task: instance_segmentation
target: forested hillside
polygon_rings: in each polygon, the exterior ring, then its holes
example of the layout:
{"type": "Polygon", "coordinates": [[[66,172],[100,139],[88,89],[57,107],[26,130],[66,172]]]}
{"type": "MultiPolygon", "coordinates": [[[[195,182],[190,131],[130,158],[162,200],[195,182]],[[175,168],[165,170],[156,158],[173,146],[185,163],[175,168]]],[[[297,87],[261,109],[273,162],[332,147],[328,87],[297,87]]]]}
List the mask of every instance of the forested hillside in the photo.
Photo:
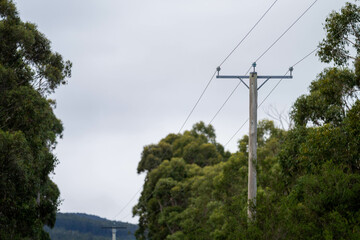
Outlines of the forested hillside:
{"type": "Polygon", "coordinates": [[[104,229],[101,227],[117,226],[126,227],[126,229],[119,229],[117,233],[117,238],[123,240],[130,240],[135,239],[134,234],[137,228],[137,226],[133,224],[125,223],[116,221],[116,222],[105,219],[92,215],[77,213],[58,213],[56,217],[56,221],[55,226],[53,229],[46,227],[45,230],[49,233],[52,240],[106,240],[111,239],[112,236],[111,229],[104,229]]]}
{"type": "Polygon", "coordinates": [[[225,152],[223,146],[216,141],[215,131],[211,125],[206,125],[202,122],[195,124],[191,130],[176,134],[169,134],[158,143],[145,146],[138,167],[138,173],[147,173],[141,197],[133,210],[135,214],[140,217],[137,239],[167,240],[206,239],[222,240],[247,239],[300,239],[360,239],[360,80],[360,7],[356,4],[347,3],[340,12],[332,12],[326,21],[325,28],[327,35],[320,45],[318,55],[321,61],[335,65],[323,70],[310,85],[308,94],[299,97],[291,109],[292,127],[288,130],[278,129],[273,121],[263,120],[258,123],[258,157],[257,161],[258,185],[256,204],[248,206],[247,197],[248,153],[248,136],[243,136],[238,143],[238,151],[234,153],[225,152]],[[250,220],[247,215],[248,207],[257,216],[250,220]]]}

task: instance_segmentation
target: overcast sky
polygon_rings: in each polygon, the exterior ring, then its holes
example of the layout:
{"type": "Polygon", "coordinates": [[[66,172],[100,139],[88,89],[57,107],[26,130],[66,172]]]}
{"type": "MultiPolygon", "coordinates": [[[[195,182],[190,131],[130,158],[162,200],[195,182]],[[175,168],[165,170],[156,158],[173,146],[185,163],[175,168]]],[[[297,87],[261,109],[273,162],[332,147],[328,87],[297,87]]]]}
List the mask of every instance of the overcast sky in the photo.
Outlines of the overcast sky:
{"type": "MultiPolygon", "coordinates": [[[[60,140],[55,152],[60,162],[55,171],[54,180],[60,189],[63,201],[60,212],[82,212],[112,219],[136,223],[138,218],[131,218],[131,208],[136,202],[138,196],[122,211],[131,198],[142,188],[144,176],[135,173],[143,146],[157,142],[170,133],[177,133],[209,80],[215,69],[275,0],[100,0],[15,0],[22,20],[33,22],[52,41],[52,48],[73,62],[72,77],[67,85],[60,88],[52,97],[57,100],[56,114],[64,122],[64,138],[60,140]]],[[[314,49],[324,37],[323,22],[332,10],[339,10],[346,2],[342,0],[319,0],[310,10],[257,64],[258,75],[284,75],[288,68],[314,49]]],[[[278,0],[269,13],[237,50],[222,66],[221,74],[244,75],[252,63],[312,4],[315,0],[278,0]]],[[[266,113],[271,106],[286,113],[298,96],[306,93],[309,85],[326,65],[319,63],[318,57],[312,55],[294,69],[293,80],[284,80],[259,109],[258,119],[268,118],[266,113]]],[[[213,123],[220,143],[225,144],[248,117],[248,90],[241,85],[213,123]]],[[[193,124],[201,120],[208,123],[237,84],[238,80],[224,80],[214,79],[184,129],[190,129],[193,124]]],[[[249,130],[247,124],[226,148],[235,153],[237,146],[237,140],[249,130]]],[[[260,103],[278,81],[272,79],[259,92],[260,103]]]]}

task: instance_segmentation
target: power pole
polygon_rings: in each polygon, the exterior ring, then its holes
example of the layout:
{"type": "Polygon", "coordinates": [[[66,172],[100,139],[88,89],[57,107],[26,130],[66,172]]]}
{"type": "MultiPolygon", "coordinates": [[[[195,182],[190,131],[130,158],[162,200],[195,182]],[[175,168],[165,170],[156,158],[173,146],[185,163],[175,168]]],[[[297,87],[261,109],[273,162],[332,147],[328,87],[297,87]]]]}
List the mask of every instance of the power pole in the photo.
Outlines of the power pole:
{"type": "Polygon", "coordinates": [[[111,229],[112,231],[112,240],[116,240],[116,233],[118,229],[126,229],[126,227],[116,226],[112,226],[108,227],[101,227],[104,229],[111,229]]]}
{"type": "MultiPolygon", "coordinates": [[[[257,106],[258,108],[257,99],[257,74],[254,66],[254,71],[250,75],[249,83],[250,87],[249,92],[249,139],[248,149],[249,151],[248,164],[248,205],[252,204],[256,205],[257,181],[257,173],[256,169],[257,159],[257,106]]],[[[253,217],[252,212],[249,205],[248,210],[248,216],[251,220],[253,217]]]]}
{"type": "Polygon", "coordinates": [[[290,68],[290,76],[258,76],[255,70],[256,66],[256,63],[253,63],[253,72],[251,72],[249,76],[241,76],[223,75],[219,75],[220,67],[217,68],[218,73],[216,78],[231,79],[239,79],[249,90],[249,139],[248,148],[249,150],[248,165],[248,215],[249,219],[254,219],[257,212],[251,210],[251,206],[256,206],[257,180],[257,173],[256,169],[257,161],[257,110],[258,106],[257,102],[258,98],[258,90],[270,79],[293,79],[292,75],[293,67],[290,68]],[[266,79],[258,88],[257,86],[257,79],[266,79]],[[242,80],[244,79],[249,79],[249,86],[242,80]]]}

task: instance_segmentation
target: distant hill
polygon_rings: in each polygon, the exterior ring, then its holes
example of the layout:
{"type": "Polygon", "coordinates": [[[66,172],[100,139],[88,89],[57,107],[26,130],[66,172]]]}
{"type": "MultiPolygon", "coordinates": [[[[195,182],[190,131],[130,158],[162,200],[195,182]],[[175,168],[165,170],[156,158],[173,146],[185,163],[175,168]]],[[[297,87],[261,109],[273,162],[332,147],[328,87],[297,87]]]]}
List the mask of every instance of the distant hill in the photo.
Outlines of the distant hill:
{"type": "Polygon", "coordinates": [[[137,225],[115,221],[111,221],[94,215],[90,215],[81,213],[58,213],[56,223],[54,228],[50,229],[47,227],[44,229],[49,233],[52,240],[110,240],[112,236],[111,229],[102,229],[102,227],[114,226],[123,226],[127,229],[119,229],[117,233],[117,240],[135,240],[134,233],[137,229],[137,225]]]}

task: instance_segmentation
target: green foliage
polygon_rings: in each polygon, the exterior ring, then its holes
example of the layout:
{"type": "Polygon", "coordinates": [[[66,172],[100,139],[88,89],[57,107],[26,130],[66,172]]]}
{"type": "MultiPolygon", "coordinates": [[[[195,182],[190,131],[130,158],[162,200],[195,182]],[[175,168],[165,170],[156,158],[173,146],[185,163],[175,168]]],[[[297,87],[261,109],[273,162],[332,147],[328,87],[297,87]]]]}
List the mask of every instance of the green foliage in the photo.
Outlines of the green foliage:
{"type": "Polygon", "coordinates": [[[48,176],[53,170],[58,161],[52,152],[56,145],[57,137],[61,137],[63,129],[61,122],[53,113],[55,102],[45,96],[53,92],[58,86],[66,83],[66,78],[71,76],[71,62],[63,62],[62,56],[51,51],[50,42],[43,34],[39,32],[34,24],[21,22],[14,4],[11,0],[0,0],[0,7],[0,180],[0,239],[48,239],[48,235],[43,230],[43,225],[53,226],[55,222],[55,215],[59,202],[59,191],[57,187],[48,176]]]}
{"type": "Polygon", "coordinates": [[[360,205],[358,200],[360,196],[359,153],[360,125],[360,102],[356,101],[339,125],[328,123],[318,127],[309,127],[299,126],[287,132],[276,128],[272,122],[264,120],[259,123],[258,138],[258,188],[255,220],[251,221],[247,218],[247,169],[248,155],[246,148],[247,135],[239,141],[239,152],[235,153],[227,160],[216,164],[203,167],[188,163],[179,157],[164,161],[147,175],[142,197],[133,212],[142,216],[141,226],[137,234],[137,239],[173,239],[339,239],[358,239],[360,235],[360,205]]]}
{"type": "Polygon", "coordinates": [[[166,159],[170,159],[172,155],[172,152],[171,145],[165,142],[160,142],[158,145],[152,144],[144,147],[141,160],[138,165],[137,171],[140,173],[146,171],[150,171],[160,165],[162,161],[166,159]]]}
{"type": "Polygon", "coordinates": [[[360,205],[358,198],[360,195],[360,175],[347,172],[338,166],[329,162],[324,164],[318,174],[311,174],[305,175],[297,180],[297,184],[293,189],[289,196],[293,209],[291,219],[294,225],[302,224],[302,229],[295,229],[302,232],[302,239],[330,239],[345,239],[354,239],[355,236],[359,237],[360,232],[356,230],[359,223],[357,217],[360,213],[360,205]]]}
{"type": "Polygon", "coordinates": [[[152,144],[145,146],[137,169],[138,173],[149,172],[160,165],[165,160],[169,160],[174,157],[183,158],[188,163],[193,163],[203,167],[205,166],[214,164],[222,161],[230,156],[230,153],[224,151],[224,147],[216,142],[216,137],[214,129],[211,125],[207,126],[201,121],[193,126],[192,131],[185,131],[184,134],[170,134],[165,138],[161,140],[158,144],[152,144]]]}
{"type": "Polygon", "coordinates": [[[359,24],[360,20],[360,7],[355,4],[350,3],[346,3],[345,7],[342,8],[340,12],[332,12],[326,20],[324,29],[326,30],[327,34],[326,38],[322,41],[320,45],[320,49],[318,53],[320,57],[321,61],[328,63],[332,61],[338,65],[343,65],[347,63],[349,59],[355,59],[359,56],[360,50],[360,28],[359,24]],[[356,52],[356,56],[351,56],[349,47],[352,47],[356,52]]]}
{"type": "Polygon", "coordinates": [[[202,173],[202,168],[223,162],[228,158],[230,154],[224,151],[224,149],[220,144],[216,143],[216,137],[215,132],[212,126],[207,126],[201,122],[195,125],[191,131],[186,131],[182,134],[171,134],[164,138],[158,144],[154,144],[144,147],[141,160],[138,167],[138,172],[147,171],[144,188],[138,204],[133,209],[134,214],[140,216],[139,229],[136,234],[139,239],[145,239],[146,236],[152,239],[165,239],[171,235],[176,234],[171,238],[177,238],[181,235],[179,232],[181,228],[180,223],[184,209],[188,207],[192,184],[196,180],[194,177],[202,173]]]}
{"type": "MultiPolygon", "coordinates": [[[[225,158],[229,153],[218,152],[225,160],[215,162],[211,160],[215,154],[206,154],[208,146],[213,153],[217,148],[216,143],[205,143],[211,140],[204,135],[191,135],[194,130],[183,134],[173,141],[173,151],[183,155],[173,159],[165,160],[156,168],[147,174],[143,192],[139,202],[134,209],[134,214],[140,215],[140,225],[137,234],[138,240],[147,237],[151,239],[237,239],[240,230],[248,226],[246,213],[247,205],[247,164],[248,160],[245,146],[244,151],[232,155],[229,159],[225,158]],[[197,149],[197,153],[191,162],[188,157],[190,149],[197,149]],[[198,143],[206,141],[202,145],[198,143]],[[207,165],[201,165],[205,161],[207,165]]],[[[274,164],[276,154],[285,135],[284,131],[274,127],[273,122],[263,120],[259,124],[259,181],[264,189],[269,192],[275,187],[273,181],[280,170],[280,164],[274,164]]],[[[248,137],[246,135],[240,142],[241,146],[248,137]]]]}
{"type": "Polygon", "coordinates": [[[134,209],[134,214],[140,216],[140,226],[136,239],[157,239],[186,240],[211,239],[217,240],[250,239],[290,239],[294,240],[317,239],[360,239],[360,101],[359,96],[360,88],[359,31],[360,9],[357,5],[347,3],[340,12],[332,12],[326,22],[327,37],[320,45],[319,55],[324,62],[332,61],[341,66],[325,69],[309,87],[309,94],[299,97],[292,108],[291,116],[296,125],[287,131],[276,128],[273,122],[265,120],[259,122],[258,127],[257,171],[258,183],[256,205],[247,203],[248,145],[249,138],[245,135],[238,143],[238,152],[232,154],[224,153],[223,148],[215,140],[213,127],[207,127],[202,123],[196,124],[193,129],[182,134],[170,135],[154,146],[163,149],[158,157],[158,161],[148,170],[142,195],[139,202],[134,209]],[[247,219],[247,208],[252,208],[256,213],[256,219],[247,219]],[[358,54],[353,58],[348,54],[351,46],[358,54]],[[350,59],[354,59],[353,68],[347,68],[350,59]],[[169,150],[165,152],[165,142],[169,150]],[[348,41],[355,38],[354,42],[348,41]]]}
{"type": "Polygon", "coordinates": [[[358,93],[360,89],[360,76],[356,76],[354,72],[347,69],[331,68],[324,71],[319,75],[317,80],[312,82],[310,86],[310,94],[301,96],[295,103],[292,110],[291,115],[296,125],[301,125],[305,126],[308,124],[312,124],[316,126],[319,126],[325,123],[331,123],[336,125],[340,124],[346,115],[347,111],[351,108],[352,104],[358,99],[358,93]]]}

